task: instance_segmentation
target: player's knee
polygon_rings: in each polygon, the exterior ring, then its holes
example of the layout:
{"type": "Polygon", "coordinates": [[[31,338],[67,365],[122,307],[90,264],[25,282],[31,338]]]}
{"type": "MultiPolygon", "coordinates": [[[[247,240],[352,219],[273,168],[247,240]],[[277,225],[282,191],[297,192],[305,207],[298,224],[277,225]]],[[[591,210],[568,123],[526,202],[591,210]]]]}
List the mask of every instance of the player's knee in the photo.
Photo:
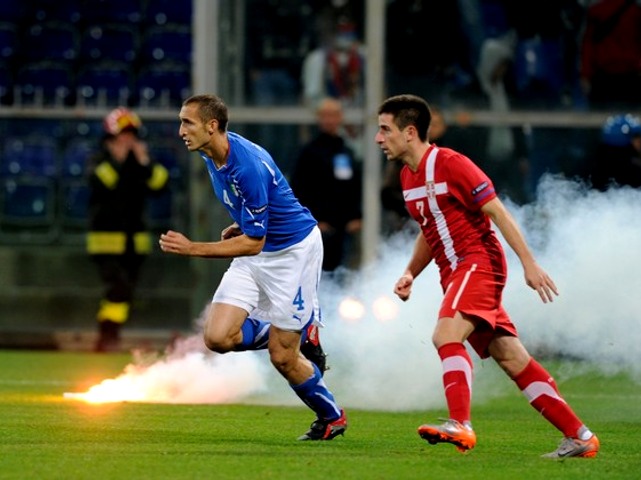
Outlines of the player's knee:
{"type": "Polygon", "coordinates": [[[489,352],[492,357],[500,367],[509,377],[513,378],[521,372],[527,365],[531,358],[530,354],[516,337],[499,337],[489,345],[489,352]]]}
{"type": "Polygon", "coordinates": [[[432,338],[432,342],[434,346],[437,350],[445,344],[454,342],[459,340],[457,338],[445,335],[440,331],[438,330],[433,333],[432,338]]]}
{"type": "Polygon", "coordinates": [[[232,351],[235,347],[234,343],[231,338],[225,337],[224,338],[209,336],[211,335],[205,335],[204,340],[205,346],[210,350],[217,353],[226,353],[232,351]]]}
{"type": "Polygon", "coordinates": [[[273,366],[283,375],[287,376],[287,373],[295,368],[298,361],[298,356],[292,352],[288,350],[278,349],[280,350],[270,350],[270,360],[273,366]]]}

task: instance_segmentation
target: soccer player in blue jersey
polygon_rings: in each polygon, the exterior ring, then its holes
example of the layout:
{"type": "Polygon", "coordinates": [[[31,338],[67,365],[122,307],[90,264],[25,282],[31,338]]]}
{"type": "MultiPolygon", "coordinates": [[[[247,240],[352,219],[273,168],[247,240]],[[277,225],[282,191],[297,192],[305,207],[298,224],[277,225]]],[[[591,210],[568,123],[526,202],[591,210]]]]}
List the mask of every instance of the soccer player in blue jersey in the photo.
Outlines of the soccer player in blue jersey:
{"type": "Polygon", "coordinates": [[[299,440],[330,440],[347,429],[347,418],[323,380],[321,369],[302,354],[300,345],[310,326],[321,319],[317,291],[320,279],[323,254],[321,235],[314,217],[299,202],[269,153],[263,148],[235,133],[227,131],[229,111],[222,99],[214,95],[196,95],[184,100],[181,110],[179,134],[190,151],[198,151],[205,163],[216,195],[228,211],[234,223],[222,231],[222,240],[213,242],[197,242],[176,231],[169,231],[159,237],[162,251],[181,255],[211,258],[233,258],[214,295],[204,326],[204,338],[207,348],[220,353],[268,348],[271,362],[305,404],[318,416],[309,429],[299,440]]]}

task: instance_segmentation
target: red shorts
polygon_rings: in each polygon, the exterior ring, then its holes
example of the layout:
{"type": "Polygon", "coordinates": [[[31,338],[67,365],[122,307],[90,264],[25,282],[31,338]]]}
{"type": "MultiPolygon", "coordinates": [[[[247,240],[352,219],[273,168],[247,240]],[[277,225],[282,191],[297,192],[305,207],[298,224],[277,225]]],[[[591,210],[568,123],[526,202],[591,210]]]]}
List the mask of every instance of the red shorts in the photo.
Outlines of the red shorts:
{"type": "Polygon", "coordinates": [[[494,336],[498,334],[518,336],[516,328],[501,303],[503,289],[505,285],[506,276],[500,273],[478,268],[476,264],[458,267],[451,276],[439,312],[439,318],[454,317],[456,312],[460,312],[479,320],[475,329],[467,340],[481,358],[489,357],[488,346],[494,336]]]}

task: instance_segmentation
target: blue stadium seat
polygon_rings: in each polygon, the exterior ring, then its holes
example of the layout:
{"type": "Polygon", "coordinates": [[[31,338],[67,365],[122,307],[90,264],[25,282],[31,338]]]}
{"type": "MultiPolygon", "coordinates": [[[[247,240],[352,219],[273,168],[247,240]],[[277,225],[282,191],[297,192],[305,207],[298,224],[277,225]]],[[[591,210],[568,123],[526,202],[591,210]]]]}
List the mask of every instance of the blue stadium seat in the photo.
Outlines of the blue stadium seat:
{"type": "Polygon", "coordinates": [[[14,85],[18,87],[16,101],[26,104],[45,105],[49,106],[53,105],[60,106],[69,105],[74,102],[75,90],[75,83],[73,70],[66,64],[53,61],[41,61],[25,64],[17,71],[14,85]]]}
{"type": "Polygon", "coordinates": [[[42,60],[58,61],[63,62],[73,62],[77,57],[79,49],[79,34],[76,28],[71,24],[59,22],[48,22],[46,23],[35,23],[30,26],[22,36],[21,60],[25,62],[30,62],[42,60]]]}
{"type": "Polygon", "coordinates": [[[77,0],[30,0],[30,11],[38,22],[43,22],[56,21],[73,24],[78,24],[81,19],[81,3],[77,0]]]}
{"type": "Polygon", "coordinates": [[[80,138],[70,142],[64,150],[62,156],[62,169],[61,173],[63,178],[82,178],[86,173],[86,167],[87,161],[90,156],[97,148],[97,140],[88,138],[80,138]]]}
{"type": "Polygon", "coordinates": [[[37,135],[39,136],[15,137],[6,138],[0,169],[0,175],[8,177],[14,177],[26,175],[35,177],[46,178],[52,178],[56,176],[58,172],[58,145],[56,139],[37,135]]]}
{"type": "Polygon", "coordinates": [[[120,23],[134,25],[141,23],[144,3],[144,0],[91,0],[82,3],[81,12],[82,18],[87,24],[106,23],[120,23]]]}
{"type": "Polygon", "coordinates": [[[53,227],[55,220],[55,182],[51,179],[41,178],[37,179],[29,178],[5,178],[1,180],[0,199],[0,217],[3,230],[7,227],[53,227]]]}
{"type": "Polygon", "coordinates": [[[0,61],[9,61],[13,59],[18,49],[19,41],[19,36],[17,26],[9,22],[0,21],[0,61]]]}
{"type": "Polygon", "coordinates": [[[28,244],[51,244],[58,237],[58,227],[56,215],[56,187],[55,180],[44,178],[1,178],[0,183],[0,239],[4,242],[14,242],[21,245],[28,244]]]}
{"type": "Polygon", "coordinates": [[[131,69],[127,63],[121,62],[106,61],[87,65],[78,73],[76,85],[77,85],[77,104],[83,104],[103,106],[112,105],[128,105],[131,97],[132,89],[132,73],[131,69]]]}
{"type": "Polygon", "coordinates": [[[158,26],[149,28],[142,40],[141,55],[144,63],[150,64],[154,62],[172,60],[187,65],[191,65],[192,45],[191,27],[179,25],[174,25],[158,26]]]}
{"type": "Polygon", "coordinates": [[[155,25],[164,25],[173,23],[190,26],[192,21],[193,7],[191,0],[178,2],[174,0],[155,0],[148,2],[145,12],[145,20],[148,24],[155,25]]]}
{"type": "Polygon", "coordinates": [[[85,180],[77,179],[66,179],[61,183],[60,202],[61,222],[63,229],[73,229],[78,228],[86,231],[88,216],[88,210],[90,191],[89,187],[85,180]]]}
{"type": "Polygon", "coordinates": [[[128,62],[134,62],[136,59],[139,42],[137,31],[126,25],[118,24],[98,24],[87,27],[82,35],[80,56],[82,62],[88,61],[92,62],[108,60],[128,62]]]}
{"type": "Polygon", "coordinates": [[[30,117],[20,118],[12,117],[9,125],[6,131],[6,138],[44,138],[48,140],[54,139],[59,142],[68,135],[67,123],[58,118],[36,118],[30,117]]]}
{"type": "Polygon", "coordinates": [[[191,72],[189,67],[185,65],[172,62],[158,62],[142,68],[137,77],[137,92],[139,96],[139,101],[142,106],[152,106],[159,107],[180,106],[183,100],[189,96],[191,89],[191,72]]]}

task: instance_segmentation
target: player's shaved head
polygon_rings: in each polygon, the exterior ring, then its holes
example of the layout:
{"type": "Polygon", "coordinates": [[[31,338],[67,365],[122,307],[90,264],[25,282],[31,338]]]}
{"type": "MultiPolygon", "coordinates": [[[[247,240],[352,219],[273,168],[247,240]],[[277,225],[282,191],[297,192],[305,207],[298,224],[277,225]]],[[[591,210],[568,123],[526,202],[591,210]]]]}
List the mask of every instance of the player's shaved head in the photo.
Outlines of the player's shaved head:
{"type": "Polygon", "coordinates": [[[201,94],[197,95],[194,95],[188,98],[183,102],[183,106],[195,104],[198,106],[199,115],[204,124],[212,120],[217,120],[218,124],[218,130],[222,132],[226,131],[228,123],[228,108],[221,98],[212,94],[201,94]]]}

